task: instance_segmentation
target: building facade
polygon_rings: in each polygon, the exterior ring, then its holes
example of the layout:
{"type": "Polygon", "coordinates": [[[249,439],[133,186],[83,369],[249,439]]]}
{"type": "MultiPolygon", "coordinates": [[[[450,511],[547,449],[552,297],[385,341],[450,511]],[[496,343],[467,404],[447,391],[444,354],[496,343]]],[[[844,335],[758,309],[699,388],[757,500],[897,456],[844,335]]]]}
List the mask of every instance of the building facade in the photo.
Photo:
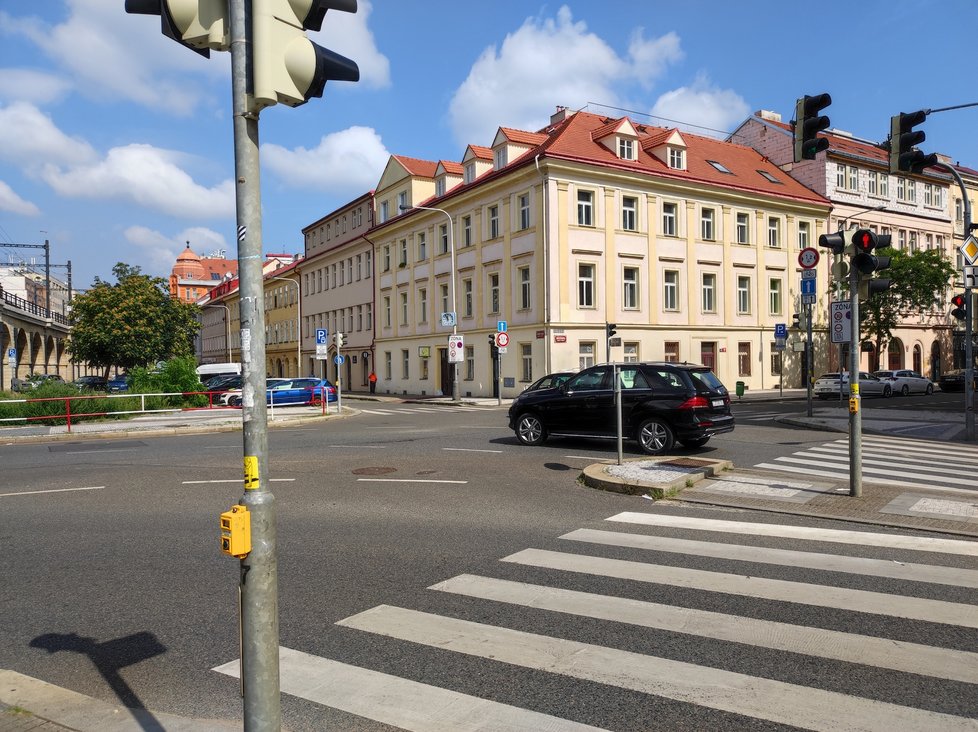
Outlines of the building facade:
{"type": "Polygon", "coordinates": [[[177,258],[169,278],[169,289],[171,297],[187,303],[193,303],[206,295],[208,291],[227,279],[237,276],[238,261],[226,259],[223,251],[203,257],[192,251],[188,241],[186,247],[177,258]]]}

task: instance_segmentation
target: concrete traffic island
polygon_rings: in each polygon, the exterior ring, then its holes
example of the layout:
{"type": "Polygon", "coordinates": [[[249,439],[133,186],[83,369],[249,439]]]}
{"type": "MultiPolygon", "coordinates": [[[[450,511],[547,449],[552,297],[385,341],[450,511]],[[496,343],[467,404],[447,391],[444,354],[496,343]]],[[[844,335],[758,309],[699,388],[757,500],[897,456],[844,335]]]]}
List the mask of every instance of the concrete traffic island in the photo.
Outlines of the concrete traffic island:
{"type": "Polygon", "coordinates": [[[581,482],[590,487],[613,492],[634,495],[647,495],[657,500],[674,496],[681,490],[707,478],[715,478],[733,469],[732,461],[700,458],[662,456],[651,458],[647,457],[626,459],[620,466],[611,460],[586,466],[580,477],[581,482]]]}

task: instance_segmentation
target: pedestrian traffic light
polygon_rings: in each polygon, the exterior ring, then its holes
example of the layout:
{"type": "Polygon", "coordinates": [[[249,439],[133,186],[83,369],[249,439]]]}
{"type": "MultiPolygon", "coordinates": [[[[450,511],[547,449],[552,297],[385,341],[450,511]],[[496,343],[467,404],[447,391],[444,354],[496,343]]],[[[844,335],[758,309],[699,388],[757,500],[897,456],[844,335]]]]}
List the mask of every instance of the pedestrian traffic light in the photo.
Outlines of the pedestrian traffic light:
{"type": "Polygon", "coordinates": [[[359,81],[359,69],[355,62],[312,42],[305,34],[306,30],[320,31],[328,9],[357,13],[357,0],[252,0],[249,91],[258,110],[279,103],[294,107],[303,104],[311,98],[322,96],[325,85],[329,80],[359,81]]]}
{"type": "Polygon", "coordinates": [[[967,316],[967,297],[963,294],[960,293],[955,295],[951,299],[951,303],[954,307],[950,314],[955,318],[959,320],[964,320],[967,316]]]}
{"type": "Polygon", "coordinates": [[[490,348],[490,353],[493,358],[497,358],[498,354],[498,347],[496,343],[496,335],[493,333],[489,333],[488,337],[490,348]]]}
{"type": "Polygon", "coordinates": [[[891,285],[891,279],[871,277],[876,272],[890,267],[891,257],[872,254],[874,249],[890,247],[891,236],[885,234],[879,235],[869,229],[857,229],[852,232],[851,239],[854,251],[852,266],[860,272],[860,279],[858,293],[860,299],[865,300],[874,294],[887,290],[891,285]],[[869,277],[861,277],[868,274],[869,277]]]}
{"type": "Polygon", "coordinates": [[[938,159],[936,154],[927,155],[915,148],[926,139],[925,131],[912,129],[925,121],[927,114],[923,109],[912,113],[902,113],[891,117],[891,128],[889,144],[889,173],[905,172],[920,173],[923,169],[937,163],[938,159]]]}
{"type": "Polygon", "coordinates": [[[829,94],[825,93],[813,96],[805,96],[797,100],[796,105],[795,119],[793,123],[794,147],[794,163],[804,160],[814,160],[818,152],[829,148],[829,142],[825,137],[818,138],[818,132],[831,126],[828,116],[819,115],[820,111],[831,104],[831,98],[829,94]]]}
{"type": "Polygon", "coordinates": [[[125,0],[125,12],[132,14],[160,15],[163,34],[209,59],[209,50],[227,51],[229,47],[229,25],[227,0],[125,0]]]}
{"type": "Polygon", "coordinates": [[[614,323],[606,323],[606,337],[609,339],[615,336],[616,332],[617,325],[614,323]]]}
{"type": "Polygon", "coordinates": [[[338,332],[334,336],[335,344],[338,350],[343,347],[345,342],[345,334],[338,332]]]}

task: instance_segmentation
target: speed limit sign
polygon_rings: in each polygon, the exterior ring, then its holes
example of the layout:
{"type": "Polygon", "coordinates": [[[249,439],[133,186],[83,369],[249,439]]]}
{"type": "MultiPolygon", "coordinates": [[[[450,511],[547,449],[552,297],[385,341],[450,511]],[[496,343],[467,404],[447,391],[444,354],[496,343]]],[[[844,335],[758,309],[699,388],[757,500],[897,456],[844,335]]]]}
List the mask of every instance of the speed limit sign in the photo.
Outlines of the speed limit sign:
{"type": "Polygon", "coordinates": [[[495,340],[496,346],[500,348],[504,348],[508,346],[509,340],[509,334],[506,332],[497,332],[495,335],[495,340]]]}

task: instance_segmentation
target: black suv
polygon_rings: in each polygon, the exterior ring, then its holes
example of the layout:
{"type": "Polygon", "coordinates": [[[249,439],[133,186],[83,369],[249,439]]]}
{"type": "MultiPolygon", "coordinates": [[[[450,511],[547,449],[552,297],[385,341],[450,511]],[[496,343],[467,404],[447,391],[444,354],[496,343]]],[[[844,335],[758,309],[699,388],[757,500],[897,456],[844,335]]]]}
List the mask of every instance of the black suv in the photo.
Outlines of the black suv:
{"type": "MultiPolygon", "coordinates": [[[[728,391],[708,367],[693,364],[653,362],[619,364],[622,402],[622,433],[624,438],[636,440],[644,453],[654,455],[668,452],[677,441],[686,447],[701,447],[714,435],[732,431],[734,424],[728,391]]],[[[617,435],[612,363],[587,368],[558,387],[526,392],[515,399],[509,410],[509,426],[524,445],[539,445],[549,436],[582,436],[614,439],[617,435]]]]}

